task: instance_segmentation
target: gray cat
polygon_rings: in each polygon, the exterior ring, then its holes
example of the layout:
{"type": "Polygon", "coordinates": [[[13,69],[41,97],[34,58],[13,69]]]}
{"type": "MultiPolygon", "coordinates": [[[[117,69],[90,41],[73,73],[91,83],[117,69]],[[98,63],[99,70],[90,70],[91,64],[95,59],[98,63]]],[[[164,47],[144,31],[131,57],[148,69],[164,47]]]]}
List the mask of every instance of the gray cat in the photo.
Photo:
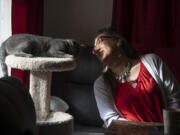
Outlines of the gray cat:
{"type": "Polygon", "coordinates": [[[79,44],[74,40],[72,39],[53,39],[55,38],[41,36],[29,34],[16,34],[14,35],[13,35],[3,42],[0,48],[0,60],[2,68],[3,75],[6,76],[7,76],[7,67],[5,63],[5,57],[9,55],[12,55],[24,57],[50,57],[71,58],[75,58],[78,56],[80,49],[81,46],[84,46],[79,44]]]}

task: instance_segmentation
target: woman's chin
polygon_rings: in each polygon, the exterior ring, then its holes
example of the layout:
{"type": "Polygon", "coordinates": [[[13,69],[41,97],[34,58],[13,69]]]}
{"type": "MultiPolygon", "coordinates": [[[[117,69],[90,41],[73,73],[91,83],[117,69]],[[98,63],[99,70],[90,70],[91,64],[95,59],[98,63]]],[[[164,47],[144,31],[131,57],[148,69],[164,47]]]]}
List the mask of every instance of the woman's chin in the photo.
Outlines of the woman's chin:
{"type": "Polygon", "coordinates": [[[103,55],[99,55],[98,59],[103,63],[106,64],[109,58],[109,55],[105,55],[101,54],[103,55]]]}

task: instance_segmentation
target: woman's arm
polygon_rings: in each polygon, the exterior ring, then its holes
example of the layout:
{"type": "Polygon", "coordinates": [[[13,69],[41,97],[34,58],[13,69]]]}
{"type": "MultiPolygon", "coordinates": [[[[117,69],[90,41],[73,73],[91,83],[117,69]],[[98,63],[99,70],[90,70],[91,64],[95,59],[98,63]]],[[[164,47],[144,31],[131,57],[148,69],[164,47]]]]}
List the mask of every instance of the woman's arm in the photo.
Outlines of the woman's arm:
{"type": "Polygon", "coordinates": [[[163,61],[159,56],[156,56],[157,60],[157,67],[159,68],[157,68],[159,76],[162,82],[164,89],[165,87],[167,98],[167,107],[174,108],[180,108],[180,87],[179,83],[175,78],[173,74],[166,65],[163,61]]]}
{"type": "Polygon", "coordinates": [[[97,105],[101,118],[104,122],[107,128],[109,126],[112,120],[127,120],[123,118],[122,114],[118,112],[117,107],[116,109],[115,104],[111,94],[108,92],[107,88],[104,83],[103,77],[101,76],[95,81],[94,86],[94,92],[97,105]]]}

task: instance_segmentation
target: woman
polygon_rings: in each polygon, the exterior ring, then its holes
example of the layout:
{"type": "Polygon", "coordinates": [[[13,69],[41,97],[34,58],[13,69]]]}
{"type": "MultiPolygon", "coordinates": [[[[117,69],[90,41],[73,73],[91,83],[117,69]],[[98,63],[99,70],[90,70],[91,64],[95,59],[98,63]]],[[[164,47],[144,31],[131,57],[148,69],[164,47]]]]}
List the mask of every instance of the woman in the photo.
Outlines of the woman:
{"type": "Polygon", "coordinates": [[[93,50],[93,52],[98,58],[105,66],[105,68],[101,76],[95,81],[94,86],[95,96],[100,115],[104,122],[107,128],[113,120],[137,121],[140,122],[163,122],[162,110],[167,107],[172,108],[180,108],[180,87],[177,81],[174,77],[171,72],[164,63],[161,58],[154,54],[147,54],[142,56],[138,56],[134,48],[128,44],[121,34],[117,31],[111,28],[106,28],[99,31],[99,33],[95,39],[95,44],[93,50]]]}

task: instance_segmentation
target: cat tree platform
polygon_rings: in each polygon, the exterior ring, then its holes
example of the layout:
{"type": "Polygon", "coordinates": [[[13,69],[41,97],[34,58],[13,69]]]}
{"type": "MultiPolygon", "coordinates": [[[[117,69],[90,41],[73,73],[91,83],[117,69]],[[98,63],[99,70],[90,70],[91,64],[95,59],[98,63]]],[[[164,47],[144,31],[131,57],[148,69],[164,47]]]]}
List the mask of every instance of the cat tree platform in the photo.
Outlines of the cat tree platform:
{"type": "MultiPolygon", "coordinates": [[[[72,130],[73,126],[73,117],[69,114],[61,112],[50,112],[50,90],[51,84],[52,72],[61,72],[65,71],[72,70],[76,67],[76,63],[74,59],[72,58],[62,58],[42,57],[34,57],[30,58],[14,56],[15,55],[9,55],[8,57],[7,55],[5,62],[9,67],[24,70],[29,70],[30,72],[30,93],[34,102],[36,112],[37,122],[41,127],[54,126],[54,128],[59,126],[62,127],[63,123],[66,127],[70,128],[65,130],[72,130]]],[[[70,134],[63,133],[63,135],[68,135],[70,134]]],[[[55,133],[58,134],[58,132],[56,129],[55,133]]],[[[44,134],[48,133],[44,130],[46,132],[42,133],[44,134]]],[[[46,129],[48,128],[43,128],[46,129]]]]}

